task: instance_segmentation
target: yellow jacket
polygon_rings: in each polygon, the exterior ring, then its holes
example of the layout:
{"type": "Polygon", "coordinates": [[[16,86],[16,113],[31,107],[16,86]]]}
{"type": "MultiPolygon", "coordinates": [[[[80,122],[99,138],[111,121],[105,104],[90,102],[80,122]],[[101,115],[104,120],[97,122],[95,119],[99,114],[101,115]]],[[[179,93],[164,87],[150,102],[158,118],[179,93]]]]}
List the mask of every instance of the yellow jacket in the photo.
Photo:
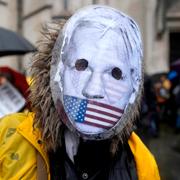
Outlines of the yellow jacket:
{"type": "MultiPolygon", "coordinates": [[[[0,180],[33,180],[37,179],[37,154],[41,155],[46,167],[46,172],[49,180],[50,180],[50,171],[48,159],[47,155],[43,147],[43,145],[40,132],[36,129],[34,130],[32,125],[33,121],[33,113],[27,113],[29,114],[21,113],[9,115],[0,120],[0,180]]],[[[152,155],[141,141],[137,135],[133,132],[128,142],[135,159],[138,177],[139,180],[159,180],[160,178],[157,166],[155,161],[152,155]]]]}

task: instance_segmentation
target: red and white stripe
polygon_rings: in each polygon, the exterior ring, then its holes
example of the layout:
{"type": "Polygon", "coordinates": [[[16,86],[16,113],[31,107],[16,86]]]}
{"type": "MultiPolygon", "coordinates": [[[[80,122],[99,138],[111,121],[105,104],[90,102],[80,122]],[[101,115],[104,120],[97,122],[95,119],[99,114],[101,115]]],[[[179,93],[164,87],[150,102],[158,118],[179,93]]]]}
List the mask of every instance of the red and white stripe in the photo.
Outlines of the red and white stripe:
{"type": "Polygon", "coordinates": [[[85,124],[92,126],[101,128],[106,129],[110,129],[120,118],[123,112],[124,111],[116,107],[101,103],[88,100],[87,110],[86,111],[84,123],[85,124]]]}

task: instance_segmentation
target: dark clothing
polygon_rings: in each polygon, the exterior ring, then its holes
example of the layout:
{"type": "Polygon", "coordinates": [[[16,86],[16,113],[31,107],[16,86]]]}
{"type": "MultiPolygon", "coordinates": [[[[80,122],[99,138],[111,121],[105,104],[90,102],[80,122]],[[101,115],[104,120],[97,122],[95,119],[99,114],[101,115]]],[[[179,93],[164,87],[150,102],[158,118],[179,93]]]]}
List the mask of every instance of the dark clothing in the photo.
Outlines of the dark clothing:
{"type": "Polygon", "coordinates": [[[85,142],[80,142],[80,143],[77,155],[74,158],[74,163],[70,160],[64,149],[58,150],[57,152],[49,154],[52,180],[85,180],[83,179],[90,180],[137,180],[137,173],[134,159],[128,144],[124,145],[119,145],[119,149],[117,153],[113,157],[109,151],[110,143],[109,141],[87,141],[85,142]]]}

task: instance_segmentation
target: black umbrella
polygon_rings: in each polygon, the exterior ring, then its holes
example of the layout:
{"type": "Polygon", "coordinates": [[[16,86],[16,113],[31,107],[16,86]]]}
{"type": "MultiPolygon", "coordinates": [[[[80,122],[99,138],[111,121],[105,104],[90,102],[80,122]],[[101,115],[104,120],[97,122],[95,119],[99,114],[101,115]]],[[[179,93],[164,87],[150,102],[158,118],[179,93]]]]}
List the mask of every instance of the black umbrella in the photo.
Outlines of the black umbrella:
{"type": "Polygon", "coordinates": [[[14,55],[21,55],[29,52],[33,52],[36,51],[35,47],[27,40],[25,38],[18,34],[14,32],[7,29],[1,28],[0,26],[0,58],[1,56],[14,55]]]}
{"type": "Polygon", "coordinates": [[[160,73],[156,73],[150,76],[151,81],[154,83],[159,82],[162,76],[166,76],[167,78],[168,72],[158,72],[160,73]]]}
{"type": "Polygon", "coordinates": [[[180,59],[177,59],[177,60],[170,64],[170,69],[176,71],[180,76],[180,59]]]}

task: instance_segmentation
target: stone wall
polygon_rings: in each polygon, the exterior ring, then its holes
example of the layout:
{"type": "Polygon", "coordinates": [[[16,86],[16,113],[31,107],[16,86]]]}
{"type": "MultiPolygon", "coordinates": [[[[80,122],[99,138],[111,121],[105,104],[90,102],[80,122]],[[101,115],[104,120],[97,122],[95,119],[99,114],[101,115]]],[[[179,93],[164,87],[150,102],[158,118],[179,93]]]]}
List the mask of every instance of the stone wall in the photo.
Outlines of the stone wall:
{"type": "MultiPolygon", "coordinates": [[[[56,0],[23,0],[22,25],[22,33],[31,43],[35,44],[39,40],[41,36],[40,31],[43,24],[49,22],[53,19],[66,18],[70,16],[78,9],[84,6],[96,3],[97,4],[108,5],[116,8],[131,16],[136,20],[140,27],[142,33],[143,39],[145,70],[148,74],[152,74],[157,72],[166,71],[168,70],[168,32],[166,32],[160,40],[156,40],[156,29],[155,22],[156,18],[155,13],[158,0],[128,0],[124,1],[116,0],[56,0]]],[[[7,2],[5,6],[0,3],[0,11],[3,16],[0,16],[0,25],[9,28],[13,30],[17,30],[17,6],[16,2],[19,0],[13,1],[8,0],[2,2],[7,2]]],[[[12,62],[10,64],[16,68],[19,67],[27,68],[31,62],[31,55],[24,56],[22,61],[19,62],[14,60],[12,65],[12,62]]],[[[7,64],[11,60],[6,60],[7,64]]],[[[1,65],[3,61],[0,61],[0,65],[1,65]]]]}

